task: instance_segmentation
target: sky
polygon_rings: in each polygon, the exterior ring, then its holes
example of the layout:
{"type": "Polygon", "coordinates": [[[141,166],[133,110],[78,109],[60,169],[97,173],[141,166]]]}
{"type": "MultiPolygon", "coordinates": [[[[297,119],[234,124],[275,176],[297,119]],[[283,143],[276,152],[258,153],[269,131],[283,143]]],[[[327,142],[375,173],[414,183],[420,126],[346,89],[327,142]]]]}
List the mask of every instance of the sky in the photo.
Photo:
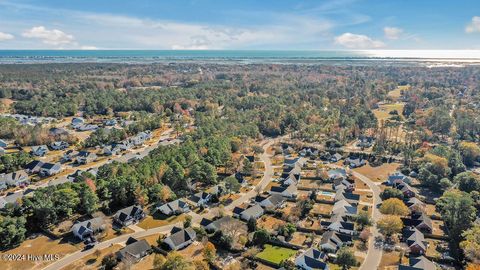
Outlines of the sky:
{"type": "Polygon", "coordinates": [[[129,0],[0,0],[0,49],[136,49],[211,50],[216,49],[237,50],[380,50],[480,50],[480,0],[320,0],[316,1],[270,0],[173,0],[169,1],[129,0]]]}

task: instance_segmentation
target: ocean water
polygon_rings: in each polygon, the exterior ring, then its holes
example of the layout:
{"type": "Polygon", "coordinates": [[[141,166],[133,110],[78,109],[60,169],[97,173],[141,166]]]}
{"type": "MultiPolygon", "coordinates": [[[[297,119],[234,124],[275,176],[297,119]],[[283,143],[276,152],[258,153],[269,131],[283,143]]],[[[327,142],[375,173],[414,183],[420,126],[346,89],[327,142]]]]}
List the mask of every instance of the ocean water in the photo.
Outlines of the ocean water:
{"type": "Polygon", "coordinates": [[[214,62],[253,63],[299,63],[336,62],[381,61],[416,62],[420,61],[464,62],[476,63],[480,61],[480,51],[396,51],[392,50],[362,51],[293,51],[265,50],[0,50],[0,63],[74,63],[78,62],[133,63],[168,62],[187,61],[214,62]]]}

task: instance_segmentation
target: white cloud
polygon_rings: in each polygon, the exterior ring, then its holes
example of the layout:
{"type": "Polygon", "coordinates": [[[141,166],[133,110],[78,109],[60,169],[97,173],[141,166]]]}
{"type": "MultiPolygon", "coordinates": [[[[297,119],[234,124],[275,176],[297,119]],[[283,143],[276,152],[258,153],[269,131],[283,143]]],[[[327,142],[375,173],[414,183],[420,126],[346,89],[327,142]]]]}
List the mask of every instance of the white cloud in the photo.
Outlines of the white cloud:
{"type": "Polygon", "coordinates": [[[345,33],[341,35],[336,37],[335,38],[335,43],[350,49],[363,49],[380,48],[386,46],[383,42],[379,40],[375,40],[365,35],[362,35],[350,33],[345,33]]]}
{"type": "Polygon", "coordinates": [[[395,40],[399,39],[402,34],[404,33],[404,30],[400,28],[394,27],[384,27],[384,34],[387,39],[395,40]]]}
{"type": "Polygon", "coordinates": [[[0,41],[4,41],[14,39],[14,36],[8,33],[6,33],[0,32],[0,41]]]}
{"type": "Polygon", "coordinates": [[[80,49],[83,50],[98,50],[98,47],[92,46],[81,46],[80,49]]]}
{"type": "Polygon", "coordinates": [[[22,36],[28,38],[33,38],[42,40],[43,43],[50,45],[58,46],[63,45],[69,45],[74,43],[74,36],[67,34],[62,31],[56,29],[50,30],[47,29],[43,26],[36,26],[22,33],[22,36]]]}
{"type": "Polygon", "coordinates": [[[475,16],[471,19],[473,20],[466,26],[465,31],[467,33],[471,33],[480,32],[480,18],[479,16],[475,16]]]}
{"type": "Polygon", "coordinates": [[[163,20],[154,20],[132,17],[112,15],[108,14],[84,13],[76,15],[76,19],[86,22],[82,27],[95,27],[98,38],[94,41],[103,47],[118,48],[119,44],[109,43],[115,39],[102,40],[112,36],[122,36],[122,48],[176,49],[195,49],[199,50],[206,49],[246,48],[265,45],[292,44],[300,42],[315,42],[322,38],[326,39],[328,32],[333,26],[329,21],[303,16],[284,16],[280,18],[281,23],[258,25],[253,27],[187,23],[163,20]]]}

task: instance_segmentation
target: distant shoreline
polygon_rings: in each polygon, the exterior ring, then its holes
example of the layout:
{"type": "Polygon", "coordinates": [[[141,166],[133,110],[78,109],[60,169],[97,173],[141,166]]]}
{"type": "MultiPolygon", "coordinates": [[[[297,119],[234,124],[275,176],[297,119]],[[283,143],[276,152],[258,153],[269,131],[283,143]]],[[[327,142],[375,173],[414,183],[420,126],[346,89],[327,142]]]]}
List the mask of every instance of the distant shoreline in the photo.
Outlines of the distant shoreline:
{"type": "Polygon", "coordinates": [[[385,64],[393,63],[404,64],[422,64],[430,67],[441,66],[449,66],[458,67],[466,65],[476,65],[480,63],[480,51],[472,50],[466,51],[444,50],[446,51],[418,50],[405,51],[399,50],[384,50],[370,51],[366,50],[342,51],[287,51],[265,50],[254,51],[240,50],[190,51],[164,50],[0,50],[0,64],[32,64],[61,63],[116,63],[139,64],[180,62],[191,63],[252,64],[325,64],[330,63],[345,64],[366,64],[374,62],[385,64]]]}

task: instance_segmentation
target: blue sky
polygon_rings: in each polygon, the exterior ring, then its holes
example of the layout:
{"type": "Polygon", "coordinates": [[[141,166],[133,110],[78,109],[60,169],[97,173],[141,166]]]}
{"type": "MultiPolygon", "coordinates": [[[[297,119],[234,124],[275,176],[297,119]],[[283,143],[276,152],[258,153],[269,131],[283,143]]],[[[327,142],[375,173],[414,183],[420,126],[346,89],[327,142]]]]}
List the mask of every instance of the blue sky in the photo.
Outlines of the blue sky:
{"type": "Polygon", "coordinates": [[[46,0],[42,1],[24,0],[0,0],[0,49],[230,49],[328,50],[353,49],[480,49],[480,0],[451,1],[443,0],[339,0],[307,1],[275,0],[241,0],[236,1],[194,0],[151,1],[145,0],[46,0]]]}

